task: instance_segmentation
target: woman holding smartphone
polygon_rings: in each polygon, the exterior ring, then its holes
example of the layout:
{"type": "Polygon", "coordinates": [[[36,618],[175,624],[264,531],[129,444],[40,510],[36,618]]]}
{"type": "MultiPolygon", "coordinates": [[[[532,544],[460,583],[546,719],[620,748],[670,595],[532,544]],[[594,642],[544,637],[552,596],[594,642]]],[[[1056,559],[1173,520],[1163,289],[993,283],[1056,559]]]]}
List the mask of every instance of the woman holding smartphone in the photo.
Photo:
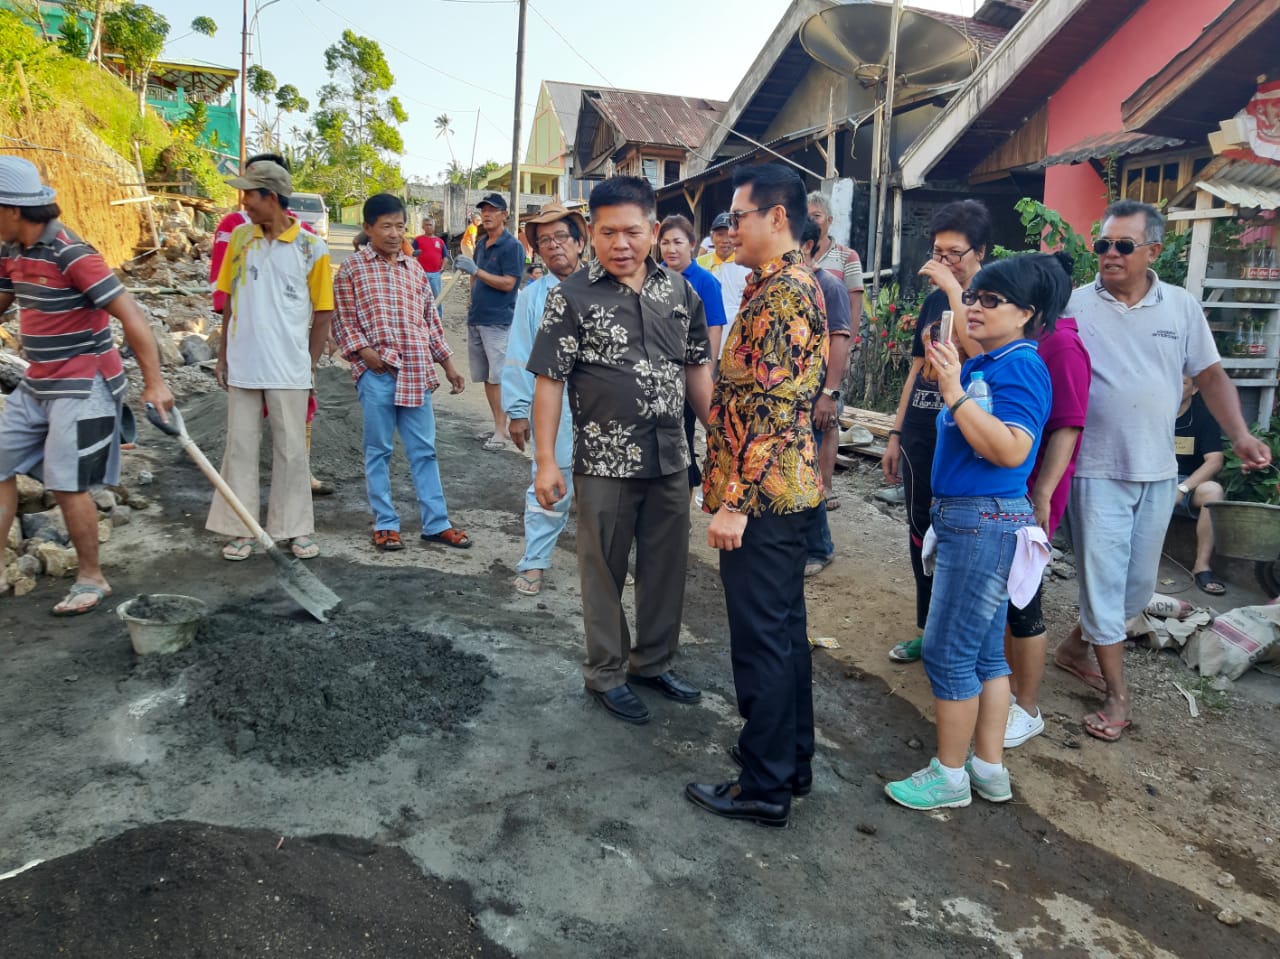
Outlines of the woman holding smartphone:
{"type": "Polygon", "coordinates": [[[960,297],[980,268],[990,246],[991,218],[987,208],[977,200],[951,202],[938,210],[931,221],[932,249],[930,258],[918,272],[936,287],[921,306],[914,334],[912,357],[881,466],[887,483],[896,484],[901,473],[909,521],[909,550],[916,586],[916,638],[894,645],[889,657],[902,663],[918,660],[930,602],[932,578],[925,576],[920,554],[924,535],[928,528],[932,492],[930,481],[936,438],[935,418],[943,405],[933,365],[926,360],[927,344],[940,333],[940,320],[946,310],[956,319],[954,339],[965,357],[981,352],[966,331],[963,320],[966,309],[960,297]]]}
{"type": "Polygon", "coordinates": [[[1026,490],[1051,405],[1050,377],[1033,338],[1042,329],[1051,329],[1071,296],[1071,282],[1056,256],[1028,253],[982,268],[964,294],[967,330],[983,353],[963,363],[954,344],[935,341],[928,347],[945,407],[937,416],[938,434],[931,481],[935,498],[930,517],[938,548],[931,601],[921,654],[935,697],[938,750],[928,766],[905,779],[885,785],[886,793],[900,805],[922,810],[969,805],[972,790],[992,803],[1011,799],[1010,779],[1001,761],[1010,702],[1009,675],[1003,644],[1009,597],[1008,585],[1022,528],[1038,525],[1026,490]],[[979,373],[990,389],[990,413],[965,390],[979,373]]]}

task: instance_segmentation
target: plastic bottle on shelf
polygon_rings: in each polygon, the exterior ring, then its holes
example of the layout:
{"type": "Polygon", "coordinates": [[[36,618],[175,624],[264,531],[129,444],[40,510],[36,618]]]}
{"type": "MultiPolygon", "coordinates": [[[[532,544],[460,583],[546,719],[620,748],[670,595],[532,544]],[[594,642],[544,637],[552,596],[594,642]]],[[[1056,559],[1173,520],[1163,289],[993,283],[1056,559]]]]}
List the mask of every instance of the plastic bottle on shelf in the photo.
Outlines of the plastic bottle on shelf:
{"type": "Polygon", "coordinates": [[[1265,346],[1259,323],[1255,321],[1251,326],[1248,347],[1248,354],[1252,357],[1260,357],[1265,355],[1265,346]]]}
{"type": "Polygon", "coordinates": [[[1237,325],[1235,333],[1231,343],[1231,354],[1234,356],[1242,356],[1247,354],[1247,342],[1245,332],[1244,323],[1241,319],[1237,325]]]}
{"type": "Polygon", "coordinates": [[[1258,276],[1260,249],[1255,245],[1250,247],[1248,252],[1246,274],[1245,278],[1248,280],[1255,280],[1259,279],[1259,274],[1258,276]]]}
{"type": "Polygon", "coordinates": [[[1271,281],[1280,281],[1280,260],[1278,260],[1275,248],[1271,247],[1266,248],[1268,264],[1268,279],[1271,281]]]}

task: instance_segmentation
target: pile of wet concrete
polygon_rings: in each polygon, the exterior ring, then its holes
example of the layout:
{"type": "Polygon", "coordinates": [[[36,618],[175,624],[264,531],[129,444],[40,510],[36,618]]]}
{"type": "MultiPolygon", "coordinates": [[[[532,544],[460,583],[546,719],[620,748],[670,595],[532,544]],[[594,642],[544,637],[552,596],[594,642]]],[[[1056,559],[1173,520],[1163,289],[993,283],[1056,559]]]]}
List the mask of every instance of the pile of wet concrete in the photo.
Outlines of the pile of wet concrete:
{"type": "Polygon", "coordinates": [[[181,679],[187,702],[158,721],[174,724],[192,743],[219,742],[232,754],[288,769],[311,770],[344,766],[379,756],[400,736],[447,733],[472,717],[487,699],[486,679],[494,674],[485,657],[458,650],[449,638],[388,616],[371,621],[343,613],[325,626],[300,618],[265,615],[251,606],[214,612],[201,626],[195,643],[175,654],[141,660],[134,675],[143,681],[175,684],[181,679]]]}
{"type": "Polygon", "coordinates": [[[512,955],[482,934],[466,885],[424,875],[405,851],[346,836],[284,837],[265,830],[236,829],[189,822],[167,822],[134,829],[83,850],[44,863],[0,883],[0,956],[25,957],[62,955],[154,959],[242,956],[307,956],[321,959],[494,958],[512,955]]]}

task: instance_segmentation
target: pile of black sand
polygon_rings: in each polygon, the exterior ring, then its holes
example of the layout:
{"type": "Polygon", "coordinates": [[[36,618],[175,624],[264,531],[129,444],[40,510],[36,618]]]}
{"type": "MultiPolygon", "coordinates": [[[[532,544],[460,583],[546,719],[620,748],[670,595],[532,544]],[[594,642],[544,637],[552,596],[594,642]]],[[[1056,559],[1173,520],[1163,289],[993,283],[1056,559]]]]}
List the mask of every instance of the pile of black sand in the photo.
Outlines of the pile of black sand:
{"type": "MultiPolygon", "coordinates": [[[[311,463],[313,475],[331,480],[354,481],[364,479],[364,463],[362,413],[349,371],[338,367],[323,366],[317,370],[315,388],[318,409],[313,421],[311,463]]],[[[226,393],[220,391],[186,398],[182,407],[184,423],[190,436],[216,467],[221,463],[226,436],[226,393]]],[[[271,454],[270,420],[268,416],[263,433],[260,459],[263,478],[270,477],[271,454]]],[[[392,467],[393,475],[401,475],[408,465],[398,441],[392,467]]]]}
{"type": "Polygon", "coordinates": [[[449,639],[387,617],[373,622],[341,613],[329,624],[263,614],[250,608],[217,611],[201,624],[195,643],[174,655],[143,657],[135,671],[137,678],[170,683],[183,671],[188,702],[169,714],[169,721],[180,725],[195,742],[221,741],[234,754],[256,758],[282,768],[311,769],[343,765],[379,756],[401,735],[448,732],[476,713],[486,698],[485,678],[494,674],[484,657],[457,650],[449,639]]]}
{"type": "Polygon", "coordinates": [[[468,887],[424,875],[403,850],[336,834],[286,839],[265,830],[226,828],[191,822],[168,822],[137,828],[83,850],[49,861],[0,884],[0,955],[17,959],[52,956],[99,957],[115,959],[224,959],[228,957],[314,957],[318,959],[450,959],[512,955],[483,935],[475,919],[468,887]]]}

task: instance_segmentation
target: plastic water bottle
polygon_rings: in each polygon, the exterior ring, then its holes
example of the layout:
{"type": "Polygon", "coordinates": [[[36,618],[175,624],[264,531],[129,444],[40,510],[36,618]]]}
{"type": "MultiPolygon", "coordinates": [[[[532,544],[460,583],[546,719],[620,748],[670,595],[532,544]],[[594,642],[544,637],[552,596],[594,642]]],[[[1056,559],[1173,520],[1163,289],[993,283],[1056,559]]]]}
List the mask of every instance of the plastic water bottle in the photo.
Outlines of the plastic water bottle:
{"type": "Polygon", "coordinates": [[[967,392],[974,402],[988,414],[992,413],[992,398],[989,384],[985,380],[984,372],[976,371],[971,374],[971,380],[967,392]]]}

